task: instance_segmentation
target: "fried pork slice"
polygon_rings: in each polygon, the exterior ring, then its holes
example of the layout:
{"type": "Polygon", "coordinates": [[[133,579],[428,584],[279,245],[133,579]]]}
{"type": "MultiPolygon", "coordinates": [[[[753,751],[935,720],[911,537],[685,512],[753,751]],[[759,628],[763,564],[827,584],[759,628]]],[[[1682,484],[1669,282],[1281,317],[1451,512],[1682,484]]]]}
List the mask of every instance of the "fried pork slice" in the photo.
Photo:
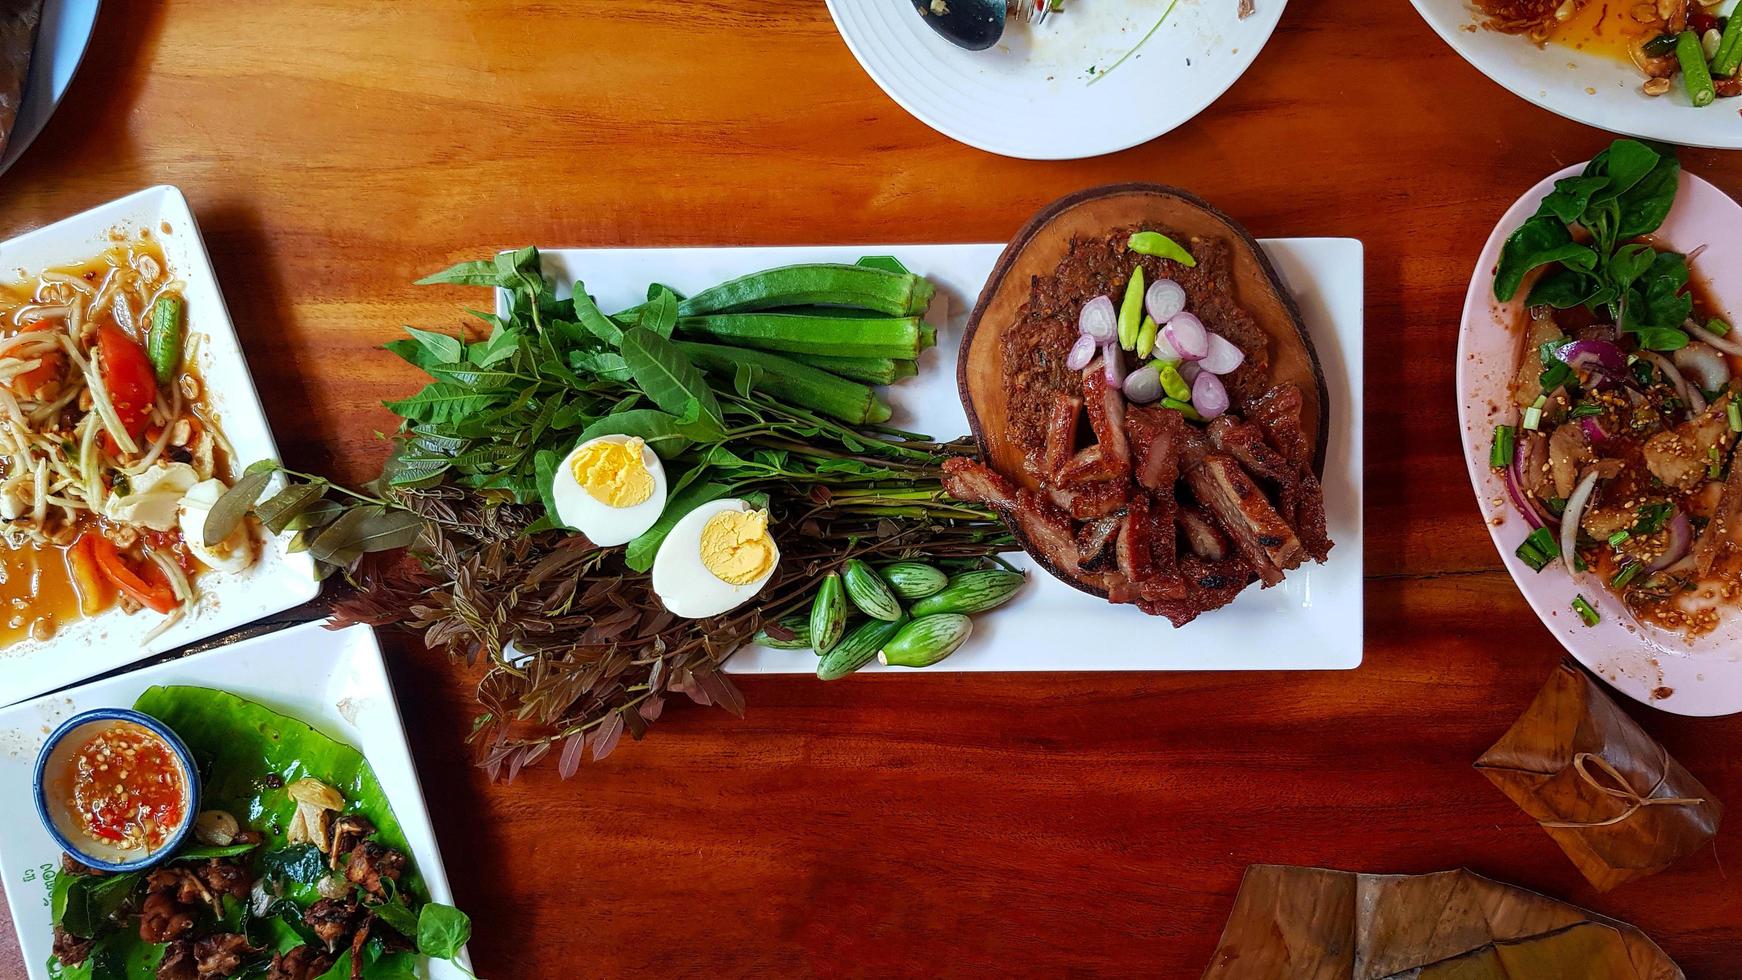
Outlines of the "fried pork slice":
{"type": "Polygon", "coordinates": [[[1232,415],[1223,415],[1209,425],[1207,431],[1212,444],[1217,449],[1233,457],[1252,475],[1272,481],[1279,487],[1288,487],[1298,482],[1298,468],[1289,463],[1278,451],[1270,446],[1258,426],[1232,415]]]}
{"type": "Polygon", "coordinates": [[[1120,475],[1106,457],[1099,445],[1088,447],[1075,454],[1058,472],[1054,481],[1059,487],[1072,487],[1084,484],[1102,482],[1113,479],[1120,475]]]}
{"type": "Polygon", "coordinates": [[[1083,372],[1083,387],[1084,401],[1093,434],[1106,462],[1116,475],[1130,475],[1130,451],[1124,427],[1126,402],[1123,392],[1108,381],[1102,367],[1102,361],[1098,358],[1083,372]]]}
{"type": "Polygon", "coordinates": [[[1071,522],[1068,516],[1043,496],[1031,490],[1023,489],[1016,493],[1016,504],[1013,514],[1016,524],[1036,552],[1062,574],[1074,577],[1079,573],[1077,546],[1071,522]]]}
{"type": "Polygon", "coordinates": [[[1179,475],[1180,452],[1185,426],[1184,418],[1179,412],[1144,406],[1128,409],[1125,428],[1132,448],[1135,478],[1141,486],[1163,493],[1171,493],[1179,475]]]}
{"type": "Polygon", "coordinates": [[[1138,603],[1145,613],[1167,617],[1176,628],[1185,626],[1201,615],[1228,605],[1243,591],[1252,578],[1252,569],[1247,563],[1236,557],[1215,563],[1194,556],[1181,559],[1179,571],[1173,576],[1155,579],[1145,585],[1138,603]]]}
{"type": "Polygon", "coordinates": [[[1717,509],[1708,524],[1701,532],[1695,543],[1694,554],[1697,569],[1702,577],[1710,575],[1720,555],[1729,547],[1742,543],[1742,459],[1732,457],[1729,476],[1725,483],[1717,509]]]}
{"type": "Polygon", "coordinates": [[[1299,567],[1306,556],[1298,537],[1233,458],[1219,454],[1210,454],[1198,465],[1187,470],[1187,482],[1198,501],[1205,506],[1232,540],[1240,554],[1255,568],[1267,588],[1282,581],[1284,571],[1299,567]]]}
{"type": "Polygon", "coordinates": [[[1155,576],[1156,570],[1151,549],[1154,528],[1151,523],[1150,498],[1147,494],[1139,494],[1132,499],[1119,529],[1116,546],[1116,557],[1118,570],[1127,580],[1138,585],[1155,576]]]}
{"type": "Polygon", "coordinates": [[[1062,393],[1055,396],[1047,423],[1041,479],[1048,480],[1055,478],[1072,458],[1075,448],[1083,405],[1082,397],[1062,393]]]}
{"type": "Polygon", "coordinates": [[[1303,475],[1292,490],[1285,490],[1283,500],[1290,522],[1308,555],[1316,562],[1325,563],[1334,544],[1328,536],[1327,524],[1323,491],[1316,477],[1308,473],[1303,475]]]}
{"type": "Polygon", "coordinates": [[[1077,531],[1076,538],[1079,565],[1085,569],[1100,568],[1112,559],[1114,545],[1123,522],[1123,514],[1117,514],[1084,523],[1077,531]]]}
{"type": "Polygon", "coordinates": [[[1047,492],[1050,499],[1074,519],[1080,521],[1092,520],[1112,515],[1125,507],[1132,497],[1131,486],[1128,480],[1114,480],[1095,483],[1084,484],[1071,488],[1052,488],[1047,492]]]}
{"type": "Polygon", "coordinates": [[[1672,487],[1684,491],[1692,490],[1706,480],[1714,447],[1720,455],[1727,454],[1734,437],[1728,426],[1727,411],[1731,396],[1726,394],[1710,405],[1704,413],[1671,429],[1655,434],[1644,444],[1643,453],[1646,464],[1653,476],[1672,487]]]}
{"type": "Polygon", "coordinates": [[[942,467],[944,473],[943,488],[956,499],[992,507],[1007,513],[1016,507],[1016,488],[1008,479],[978,461],[958,457],[945,461],[942,467]]]}
{"type": "Polygon", "coordinates": [[[1270,389],[1246,406],[1245,416],[1260,427],[1269,441],[1297,472],[1309,472],[1312,463],[1313,447],[1309,445],[1300,425],[1303,403],[1301,391],[1293,385],[1279,385],[1270,389]]]}
{"type": "Polygon", "coordinates": [[[1155,575],[1171,574],[1174,570],[1178,559],[1178,539],[1177,526],[1179,510],[1179,501],[1171,488],[1165,492],[1156,492],[1148,495],[1148,519],[1145,531],[1149,539],[1149,547],[1155,575]]]}
{"type": "Polygon", "coordinates": [[[1230,547],[1226,537],[1203,512],[1194,507],[1179,507],[1178,524],[1189,551],[1200,558],[1211,561],[1222,561],[1229,555],[1230,547]]]}

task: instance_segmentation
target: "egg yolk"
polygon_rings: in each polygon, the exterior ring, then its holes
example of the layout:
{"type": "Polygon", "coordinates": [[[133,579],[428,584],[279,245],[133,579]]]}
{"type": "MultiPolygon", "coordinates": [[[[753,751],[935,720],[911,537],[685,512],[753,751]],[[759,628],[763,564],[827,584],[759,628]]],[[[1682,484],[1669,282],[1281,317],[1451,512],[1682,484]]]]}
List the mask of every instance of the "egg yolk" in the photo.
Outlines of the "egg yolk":
{"type": "Polygon", "coordinates": [[[626,442],[600,441],[586,447],[577,454],[572,464],[573,478],[590,496],[602,504],[616,508],[627,508],[643,503],[653,495],[655,482],[644,461],[643,455],[644,441],[634,437],[626,442]]]}
{"type": "Polygon", "coordinates": [[[716,577],[729,584],[743,586],[755,581],[772,569],[775,559],[775,546],[767,531],[768,515],[766,511],[749,511],[727,510],[713,515],[704,525],[701,536],[701,559],[705,568],[716,577]]]}

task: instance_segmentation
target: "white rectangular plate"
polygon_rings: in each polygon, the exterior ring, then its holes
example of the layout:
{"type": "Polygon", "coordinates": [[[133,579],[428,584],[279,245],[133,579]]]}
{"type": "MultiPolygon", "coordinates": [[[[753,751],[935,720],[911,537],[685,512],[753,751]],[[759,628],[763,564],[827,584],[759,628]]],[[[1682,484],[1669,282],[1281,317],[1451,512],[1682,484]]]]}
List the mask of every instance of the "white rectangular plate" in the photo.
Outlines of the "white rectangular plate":
{"type": "MultiPolygon", "coordinates": [[[[134,671],[0,710],[0,795],[13,819],[0,822],[0,873],[31,980],[45,980],[52,944],[51,889],[61,853],[31,811],[35,758],[44,739],[62,721],[80,711],[103,707],[130,707],[142,692],[153,685],[191,685],[227,691],[295,718],[361,751],[368,758],[403,828],[414,861],[434,901],[452,904],[451,890],[405,736],[402,720],[375,635],[365,626],[330,632],[318,624],[307,624],[139,671],[134,671]]],[[[428,966],[431,978],[458,978],[463,975],[449,963],[437,961],[428,966]]]]}
{"type": "MultiPolygon", "coordinates": [[[[147,189],[0,244],[0,276],[14,281],[47,268],[86,260],[113,244],[112,232],[134,237],[146,229],[162,245],[173,275],[185,282],[187,327],[210,404],[237,456],[231,463],[239,468],[263,458],[277,458],[277,450],[197,225],[182,193],[172,186],[147,189]]],[[[148,643],[143,640],[162,620],[148,610],[129,616],[114,610],[94,618],[62,623],[55,637],[43,642],[25,641],[0,649],[0,703],[15,702],[217,634],[306,602],[319,592],[312,561],[306,554],[286,555],[281,542],[268,542],[258,562],[240,574],[205,574],[198,580],[199,600],[182,621],[148,643]]]]}
{"type": "MultiPolygon", "coordinates": [[[[1302,567],[1273,589],[1249,588],[1236,602],[1179,630],[1130,606],[1112,606],[1037,571],[1017,598],[994,614],[976,617],[976,634],[964,648],[931,670],[979,671],[1348,669],[1360,665],[1363,645],[1362,392],[1364,274],[1362,244],[1352,239],[1280,239],[1261,243],[1297,301],[1323,366],[1328,388],[1330,436],[1324,481],[1329,531],[1336,546],[1327,565],[1302,567]]],[[[892,255],[939,286],[939,295],[928,316],[938,327],[938,346],[922,358],[920,374],[885,390],[896,413],[890,424],[946,439],[965,434],[968,426],[956,387],[956,360],[966,319],[1003,245],[956,245],[544,250],[544,269],[564,291],[577,278],[608,312],[642,303],[648,283],[658,281],[686,294],[749,272],[799,262],[852,262],[865,255],[892,255]]],[[[749,648],[733,656],[728,667],[735,673],[810,673],[816,668],[811,653],[749,648]]],[[[1024,555],[1013,560],[1032,568],[1024,555]]]]}

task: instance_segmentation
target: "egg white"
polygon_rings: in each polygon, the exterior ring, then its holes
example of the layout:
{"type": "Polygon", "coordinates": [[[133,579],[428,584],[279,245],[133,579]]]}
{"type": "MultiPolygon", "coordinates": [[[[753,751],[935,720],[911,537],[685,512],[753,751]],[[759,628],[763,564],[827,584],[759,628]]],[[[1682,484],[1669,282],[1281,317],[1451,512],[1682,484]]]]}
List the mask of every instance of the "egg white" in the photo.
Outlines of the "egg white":
{"type": "Polygon", "coordinates": [[[653,478],[654,488],[648,499],[630,507],[613,507],[597,500],[580,485],[573,472],[573,463],[584,450],[599,443],[628,444],[632,437],[621,435],[605,435],[579,444],[559,465],[553,477],[552,499],[557,511],[555,518],[564,525],[583,534],[596,545],[603,547],[623,545],[644,533],[658,521],[667,500],[668,486],[661,459],[650,448],[642,446],[642,462],[653,478]]]}
{"type": "Polygon", "coordinates": [[[750,511],[756,509],[743,499],[729,498],[707,503],[690,512],[675,524],[657,552],[652,570],[652,586],[667,610],[680,617],[696,619],[720,615],[738,607],[756,596],[766,585],[778,568],[780,555],[777,543],[768,572],[751,582],[740,586],[725,582],[708,570],[702,560],[701,537],[708,520],[725,510],[750,511]]]}
{"type": "Polygon", "coordinates": [[[254,542],[250,538],[246,523],[241,525],[224,541],[221,549],[208,548],[204,542],[204,527],[211,508],[229,489],[221,480],[211,479],[196,484],[187,490],[178,504],[178,522],[184,542],[190,553],[204,565],[214,571],[232,573],[243,571],[254,562],[254,542]]]}

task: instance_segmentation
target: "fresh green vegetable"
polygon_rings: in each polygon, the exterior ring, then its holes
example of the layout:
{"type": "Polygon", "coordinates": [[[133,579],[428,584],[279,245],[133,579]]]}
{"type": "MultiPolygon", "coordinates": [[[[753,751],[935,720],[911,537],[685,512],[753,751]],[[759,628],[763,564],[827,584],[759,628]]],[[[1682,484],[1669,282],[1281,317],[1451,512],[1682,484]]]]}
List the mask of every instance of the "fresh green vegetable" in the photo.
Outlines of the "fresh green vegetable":
{"type": "Polygon", "coordinates": [[[1648,349],[1673,352],[1689,342],[1683,326],[1692,311],[1693,299],[1684,293],[1690,277],[1685,257],[1635,240],[1656,231],[1667,217],[1675,198],[1680,165],[1673,153],[1660,151],[1636,140],[1621,139],[1599,154],[1580,175],[1560,179],[1534,215],[1511,234],[1504,246],[1494,281],[1494,296],[1503,303],[1513,300],[1529,273],[1549,266],[1526,297],[1526,303],[1566,309],[1582,305],[1595,312],[1603,311],[1648,349]]]}
{"type": "Polygon", "coordinates": [[[1625,587],[1643,571],[1645,566],[1639,562],[1628,562],[1611,580],[1611,587],[1615,589],[1621,589],[1625,587]]]}
{"type": "Polygon", "coordinates": [[[1539,528],[1532,532],[1516,550],[1515,555],[1535,572],[1540,572],[1562,554],[1558,541],[1553,532],[1547,528],[1539,528]]]}
{"type": "Polygon", "coordinates": [[[935,342],[935,330],[917,316],[893,318],[831,317],[764,312],[682,317],[677,322],[677,332],[690,338],[788,354],[913,359],[935,342]]]}
{"type": "Polygon", "coordinates": [[[1172,260],[1188,267],[1195,267],[1197,263],[1189,251],[1168,236],[1152,231],[1143,231],[1132,234],[1128,243],[1130,249],[1141,254],[1172,260]]]}
{"type": "Polygon", "coordinates": [[[1516,431],[1513,426],[1502,424],[1496,426],[1491,451],[1490,464],[1492,468],[1503,469],[1510,466],[1516,454],[1516,431]]]}
{"type": "Polygon", "coordinates": [[[945,613],[917,617],[904,625],[884,646],[877,658],[886,665],[918,668],[935,665],[960,648],[972,634],[974,622],[966,615],[945,613]]]}
{"type": "Polygon", "coordinates": [[[1147,359],[1153,351],[1159,327],[1154,318],[1144,315],[1138,332],[1135,345],[1135,352],[1140,359],[1147,359]]]}
{"type": "Polygon", "coordinates": [[[1685,85],[1694,107],[1706,107],[1716,100],[1716,93],[1711,71],[1698,33],[1690,30],[1681,33],[1677,38],[1676,53],[1685,85]]]}
{"type": "Polygon", "coordinates": [[[182,357],[183,337],[183,300],[177,295],[163,295],[157,299],[152,309],[146,337],[146,350],[159,386],[168,387],[174,383],[179,372],[182,357]]]}
{"type": "Polygon", "coordinates": [[[942,590],[948,585],[949,579],[947,574],[933,566],[919,562],[909,561],[886,565],[880,569],[880,574],[898,596],[909,601],[923,599],[942,590]]]}
{"type": "Polygon", "coordinates": [[[1123,350],[1132,351],[1135,347],[1143,316],[1143,305],[1145,289],[1144,274],[1141,266],[1134,266],[1132,271],[1118,316],[1118,341],[1123,350]]]}
{"type": "Polygon", "coordinates": [[[842,357],[822,355],[792,354],[793,359],[841,377],[874,385],[887,385],[918,374],[918,366],[915,360],[871,357],[842,357]]]}
{"type": "Polygon", "coordinates": [[[770,352],[680,341],[676,347],[704,371],[725,377],[736,377],[740,369],[747,368],[756,372],[755,387],[773,396],[856,425],[886,422],[893,413],[869,386],[839,378],[825,371],[770,352]]]}
{"type": "Polygon", "coordinates": [[[1726,407],[1727,421],[1732,432],[1742,433],[1742,403],[1733,399],[1726,407]]]}
{"type": "Polygon", "coordinates": [[[1709,319],[1706,328],[1709,332],[1721,337],[1727,336],[1731,329],[1730,324],[1723,319],[1714,317],[1709,319]]]}
{"type": "Polygon", "coordinates": [[[1162,386],[1167,398],[1183,404],[1189,404],[1191,397],[1191,386],[1187,384],[1179,371],[1176,362],[1157,362],[1157,368],[1162,386]]]}
{"type": "Polygon", "coordinates": [[[1573,601],[1571,607],[1587,627],[1594,627],[1600,623],[1601,619],[1600,615],[1583,595],[1578,595],[1573,601]]]}
{"type": "Polygon", "coordinates": [[[839,306],[870,310],[893,316],[923,315],[936,290],[931,283],[922,277],[862,265],[814,264],[784,267],[751,274],[708,289],[677,304],[679,316],[688,317],[711,313],[765,310],[807,305],[839,306]]]}
{"type": "Polygon", "coordinates": [[[825,681],[838,679],[856,671],[876,657],[886,644],[899,633],[905,623],[904,617],[895,621],[872,619],[860,624],[819,661],[817,671],[818,678],[825,681]]]}
{"type": "Polygon", "coordinates": [[[874,569],[859,559],[850,559],[843,565],[842,580],[847,597],[859,611],[874,619],[892,622],[900,620],[903,615],[901,608],[890,588],[874,569]]]}
{"type": "Polygon", "coordinates": [[[812,648],[809,616],[788,616],[778,621],[774,626],[790,636],[787,638],[775,637],[766,627],[754,636],[753,643],[773,649],[787,649],[796,650],[812,648]]]}
{"type": "Polygon", "coordinates": [[[810,614],[810,632],[813,649],[819,654],[826,655],[840,640],[845,630],[847,619],[847,605],[840,573],[830,572],[823,580],[813,601],[810,614]]]}
{"type": "Polygon", "coordinates": [[[1025,581],[1024,574],[1003,569],[985,569],[963,573],[952,578],[946,588],[932,596],[917,601],[909,611],[915,618],[945,613],[960,613],[967,614],[985,612],[1001,605],[1012,597],[1025,581]]]}
{"type": "Polygon", "coordinates": [[[1728,78],[1733,77],[1742,66],[1742,18],[1733,13],[1724,25],[1717,55],[1711,61],[1711,74],[1717,77],[1728,78]]]}

